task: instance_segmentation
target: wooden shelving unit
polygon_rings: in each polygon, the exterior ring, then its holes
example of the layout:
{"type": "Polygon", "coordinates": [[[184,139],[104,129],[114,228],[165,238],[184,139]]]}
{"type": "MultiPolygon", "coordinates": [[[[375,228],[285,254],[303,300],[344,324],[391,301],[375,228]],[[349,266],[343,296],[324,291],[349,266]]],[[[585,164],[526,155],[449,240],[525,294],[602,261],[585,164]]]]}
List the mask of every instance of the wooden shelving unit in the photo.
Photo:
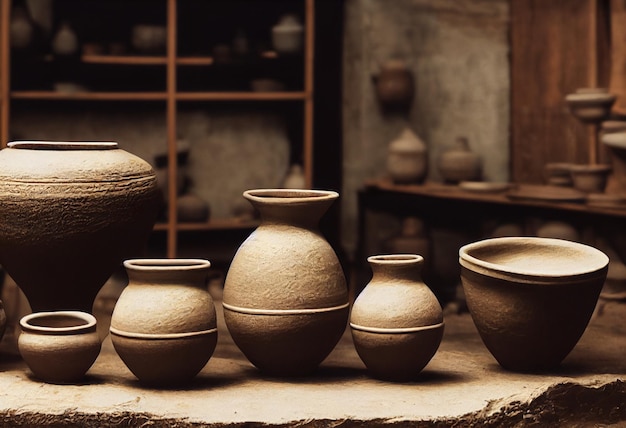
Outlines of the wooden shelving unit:
{"type": "MultiPolygon", "coordinates": [[[[166,136],[169,164],[168,175],[169,183],[176,183],[177,169],[177,129],[180,104],[188,102],[301,102],[303,106],[301,153],[307,187],[313,187],[313,81],[315,0],[302,0],[299,4],[304,11],[303,21],[305,28],[304,36],[302,89],[277,92],[263,92],[222,90],[204,91],[184,91],[178,87],[177,74],[182,67],[212,67],[217,63],[211,55],[179,55],[180,44],[178,23],[180,5],[187,0],[160,0],[166,2],[167,46],[164,55],[105,55],[85,54],[80,57],[80,62],[92,66],[165,67],[164,90],[152,91],[90,91],[60,92],[49,90],[12,89],[10,80],[11,60],[9,33],[12,0],[0,0],[0,146],[5,147],[9,137],[11,102],[15,100],[50,101],[102,102],[109,101],[165,102],[166,136]]],[[[217,219],[204,223],[177,223],[176,186],[171,184],[168,189],[168,205],[167,222],[156,224],[155,231],[166,232],[166,257],[176,257],[178,250],[178,232],[253,228],[256,222],[225,219],[217,219]]],[[[263,55],[264,60],[272,60],[280,57],[270,50],[263,55]]],[[[152,2],[146,2],[145,8],[154,7],[152,2]]],[[[126,6],[120,1],[120,9],[126,6]]],[[[124,10],[118,12],[123,15],[124,10]]]]}

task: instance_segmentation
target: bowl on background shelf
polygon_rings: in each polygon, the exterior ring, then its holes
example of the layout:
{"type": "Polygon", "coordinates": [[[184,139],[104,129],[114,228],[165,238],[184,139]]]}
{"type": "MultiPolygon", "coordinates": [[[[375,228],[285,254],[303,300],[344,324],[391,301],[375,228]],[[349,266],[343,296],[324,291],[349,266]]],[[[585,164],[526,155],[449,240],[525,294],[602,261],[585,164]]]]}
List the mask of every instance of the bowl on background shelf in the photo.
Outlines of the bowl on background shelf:
{"type": "Polygon", "coordinates": [[[549,162],[544,165],[545,183],[549,185],[560,186],[572,186],[572,179],[570,171],[572,163],[562,162],[549,162]]]}
{"type": "Polygon", "coordinates": [[[607,89],[603,88],[579,88],[573,93],[566,95],[565,99],[573,115],[582,122],[597,123],[608,117],[610,113],[610,110],[616,99],[616,95],[609,93],[607,89]]]}
{"type": "Polygon", "coordinates": [[[471,316],[486,347],[503,368],[514,371],[531,372],[555,369],[575,346],[584,332],[593,313],[607,275],[609,259],[605,253],[593,247],[583,244],[560,239],[535,237],[505,237],[488,239],[471,243],[460,248],[459,257],[462,284],[471,316]]]}
{"type": "Polygon", "coordinates": [[[611,166],[607,164],[576,164],[570,166],[570,172],[572,179],[572,183],[574,188],[586,193],[603,193],[606,187],[608,177],[612,170],[611,166]]]}

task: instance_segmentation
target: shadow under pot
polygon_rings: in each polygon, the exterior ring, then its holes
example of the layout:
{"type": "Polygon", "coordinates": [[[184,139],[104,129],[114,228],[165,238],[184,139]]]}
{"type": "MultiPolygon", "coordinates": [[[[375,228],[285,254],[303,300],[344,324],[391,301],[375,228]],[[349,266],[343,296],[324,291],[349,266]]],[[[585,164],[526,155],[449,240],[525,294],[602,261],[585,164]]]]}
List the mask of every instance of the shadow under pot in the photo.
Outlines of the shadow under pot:
{"type": "Polygon", "coordinates": [[[129,277],[129,283],[120,295],[112,314],[110,330],[112,342],[115,350],[128,368],[143,383],[158,386],[168,386],[189,382],[202,370],[214,352],[217,342],[217,323],[214,302],[206,286],[210,262],[202,259],[133,259],[123,262],[129,277]]]}
{"type": "Polygon", "coordinates": [[[21,332],[18,338],[18,348],[22,357],[36,378],[48,383],[76,383],[81,381],[86,373],[96,360],[101,350],[101,342],[96,329],[96,318],[91,314],[79,311],[55,311],[51,312],[36,312],[25,316],[20,320],[21,332]]]}

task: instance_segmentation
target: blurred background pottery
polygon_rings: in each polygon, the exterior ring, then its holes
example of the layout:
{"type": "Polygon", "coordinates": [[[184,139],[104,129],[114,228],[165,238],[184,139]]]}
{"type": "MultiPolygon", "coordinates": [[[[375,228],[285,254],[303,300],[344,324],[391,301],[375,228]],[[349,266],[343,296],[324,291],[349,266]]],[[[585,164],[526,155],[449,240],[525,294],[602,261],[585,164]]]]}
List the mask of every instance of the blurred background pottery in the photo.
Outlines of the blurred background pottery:
{"type": "Polygon", "coordinates": [[[395,183],[400,183],[404,184],[413,183],[422,183],[426,177],[428,164],[427,146],[409,127],[405,127],[398,137],[389,143],[388,149],[386,166],[388,174],[395,183]]]}
{"type": "Polygon", "coordinates": [[[293,54],[301,52],[303,48],[303,39],[304,27],[299,18],[293,14],[284,14],[279,20],[277,24],[272,27],[271,34],[273,48],[276,52],[286,54],[293,54]]]}
{"type": "Polygon", "coordinates": [[[25,316],[20,320],[21,332],[18,338],[18,346],[20,354],[36,378],[49,383],[73,383],[81,381],[86,373],[96,360],[101,350],[101,343],[96,326],[96,318],[88,313],[77,311],[55,311],[51,312],[36,312],[25,316]]]}
{"type": "Polygon", "coordinates": [[[608,93],[608,90],[604,88],[580,88],[574,93],[566,95],[565,100],[569,107],[571,112],[575,117],[584,122],[597,123],[609,116],[611,107],[616,99],[616,95],[608,93]]]}
{"type": "Polygon", "coordinates": [[[132,28],[131,43],[134,49],[141,53],[163,53],[166,47],[167,33],[166,27],[162,25],[146,24],[137,24],[132,28]]]}
{"type": "Polygon", "coordinates": [[[455,145],[444,150],[439,157],[438,162],[438,169],[445,183],[456,184],[463,181],[480,181],[482,177],[482,161],[480,156],[470,149],[468,138],[462,137],[456,138],[455,145]]]}
{"type": "Polygon", "coordinates": [[[404,60],[396,59],[390,59],[381,65],[379,73],[373,76],[377,98],[383,108],[408,108],[413,100],[415,88],[414,87],[414,80],[412,72],[408,65],[404,60]]]}
{"type": "Polygon", "coordinates": [[[202,259],[131,259],[124,262],[130,281],[117,300],[111,317],[110,334],[115,350],[129,369],[142,383],[161,386],[181,384],[191,381],[209,361],[217,344],[217,321],[214,303],[206,285],[210,262],[202,259]]]}
{"type": "Polygon", "coordinates": [[[350,317],[350,325],[355,348],[370,373],[377,378],[398,381],[407,381],[415,379],[436,353],[443,335],[444,325],[442,308],[434,294],[421,278],[421,267],[424,260],[422,256],[413,254],[371,255],[368,260],[373,272],[373,277],[355,300],[350,317]]]}
{"type": "Polygon", "coordinates": [[[607,184],[608,176],[611,173],[612,169],[610,165],[602,164],[592,164],[588,165],[584,164],[575,164],[570,167],[570,172],[572,179],[573,187],[586,193],[604,193],[607,184]]]}
{"type": "Polygon", "coordinates": [[[34,312],[69,309],[91,312],[94,299],[99,290],[123,260],[141,252],[152,230],[157,214],[158,193],[155,174],[152,168],[146,161],[121,149],[113,142],[56,142],[23,141],[9,143],[8,147],[0,151],[0,217],[6,220],[0,224],[0,263],[25,294],[34,312]]]}
{"type": "Polygon", "coordinates": [[[484,343],[502,367],[514,371],[538,371],[552,369],[559,365],[575,346],[585,330],[592,315],[607,274],[609,259],[606,254],[591,246],[559,239],[532,237],[503,237],[484,240],[465,245],[459,251],[462,283],[470,313],[484,343]]]}
{"type": "Polygon", "coordinates": [[[559,186],[572,186],[572,178],[570,170],[573,164],[564,162],[551,162],[544,165],[545,178],[544,176],[546,185],[559,186]]]}

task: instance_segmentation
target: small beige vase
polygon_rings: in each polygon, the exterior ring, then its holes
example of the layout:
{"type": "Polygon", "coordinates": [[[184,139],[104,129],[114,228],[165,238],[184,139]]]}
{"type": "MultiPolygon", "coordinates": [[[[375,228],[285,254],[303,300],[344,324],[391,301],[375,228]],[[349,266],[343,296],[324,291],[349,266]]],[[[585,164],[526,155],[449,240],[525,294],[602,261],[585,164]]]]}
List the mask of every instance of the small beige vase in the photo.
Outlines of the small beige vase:
{"type": "Polygon", "coordinates": [[[414,379],[430,361],[438,349],[443,335],[444,325],[442,309],[435,295],[422,280],[420,274],[423,258],[416,254],[373,255],[367,259],[373,271],[373,277],[356,299],[350,317],[350,324],[355,347],[372,376],[383,379],[399,381],[406,381],[414,379]]]}
{"type": "Polygon", "coordinates": [[[388,174],[394,182],[404,184],[423,182],[427,174],[428,158],[427,147],[417,134],[408,127],[405,127],[398,137],[391,141],[388,148],[388,154],[386,166],[388,174]]]}
{"type": "Polygon", "coordinates": [[[472,151],[470,148],[468,139],[464,137],[458,137],[453,146],[443,151],[438,161],[439,172],[446,183],[457,184],[462,181],[476,181],[481,179],[482,171],[482,162],[480,156],[472,151]]]}

